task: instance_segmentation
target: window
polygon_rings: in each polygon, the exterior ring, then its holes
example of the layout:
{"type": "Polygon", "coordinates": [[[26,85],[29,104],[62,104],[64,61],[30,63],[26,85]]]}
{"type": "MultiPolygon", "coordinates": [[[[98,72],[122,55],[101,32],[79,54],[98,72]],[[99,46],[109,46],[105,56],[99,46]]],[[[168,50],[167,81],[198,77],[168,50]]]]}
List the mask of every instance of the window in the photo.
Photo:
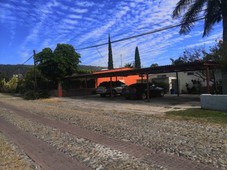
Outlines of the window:
{"type": "Polygon", "coordinates": [[[194,72],[188,72],[187,75],[194,75],[194,72]]]}
{"type": "Polygon", "coordinates": [[[165,75],[157,75],[157,78],[164,78],[168,76],[165,75]]]}

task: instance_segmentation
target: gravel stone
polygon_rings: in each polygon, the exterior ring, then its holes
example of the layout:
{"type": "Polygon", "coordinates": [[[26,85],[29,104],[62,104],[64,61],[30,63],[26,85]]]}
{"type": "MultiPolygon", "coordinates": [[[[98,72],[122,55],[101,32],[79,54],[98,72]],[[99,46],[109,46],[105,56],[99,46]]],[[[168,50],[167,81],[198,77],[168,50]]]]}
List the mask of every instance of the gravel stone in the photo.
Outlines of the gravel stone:
{"type": "MultiPolygon", "coordinates": [[[[206,164],[211,164],[220,169],[227,169],[227,125],[223,125],[180,120],[169,119],[164,116],[164,112],[173,108],[169,107],[167,108],[160,106],[149,104],[133,104],[117,103],[113,101],[94,101],[82,99],[58,98],[52,98],[43,100],[29,101],[25,101],[18,98],[14,98],[6,96],[1,96],[0,101],[11,103],[16,106],[25,109],[32,114],[38,114],[50,119],[59,120],[85,128],[92,131],[125,141],[127,141],[150,148],[156,152],[164,152],[173,154],[206,164]]],[[[114,169],[120,162],[122,167],[127,169],[129,160],[130,164],[129,169],[136,169],[137,165],[142,163],[141,160],[132,164],[134,158],[117,151],[113,151],[108,148],[103,147],[80,138],[77,138],[69,134],[62,134],[56,129],[45,128],[41,125],[33,133],[47,142],[56,141],[53,145],[80,159],[91,164],[90,166],[94,168],[114,169]],[[86,150],[86,156],[78,156],[85,151],[80,151],[80,147],[86,150]],[[101,159],[103,161],[108,159],[104,165],[99,163],[101,159]],[[92,156],[92,154],[99,155],[97,159],[92,156]],[[38,131],[43,131],[42,134],[38,134],[38,131]],[[76,142],[74,146],[70,141],[76,142]],[[72,152],[76,150],[77,153],[72,152]]],[[[146,162],[140,167],[149,168],[152,166],[148,166],[146,162]]],[[[34,122],[28,122],[26,126],[34,126],[34,122]]],[[[29,129],[23,127],[29,131],[33,128],[29,129]]],[[[8,118],[13,120],[13,117],[8,118]]],[[[14,120],[16,123],[18,120],[14,120]]]]}
{"type": "Polygon", "coordinates": [[[69,156],[77,159],[86,164],[90,167],[94,169],[112,169],[113,164],[115,164],[114,169],[138,169],[135,167],[140,167],[140,169],[163,169],[158,166],[149,164],[141,163],[140,160],[125,153],[105,147],[99,144],[96,144],[88,140],[82,138],[78,138],[68,133],[61,133],[58,129],[45,126],[31,121],[15,114],[12,113],[8,114],[2,114],[6,120],[12,123],[22,129],[32,134],[38,138],[45,141],[51,145],[55,147],[64,153],[69,156]]]}

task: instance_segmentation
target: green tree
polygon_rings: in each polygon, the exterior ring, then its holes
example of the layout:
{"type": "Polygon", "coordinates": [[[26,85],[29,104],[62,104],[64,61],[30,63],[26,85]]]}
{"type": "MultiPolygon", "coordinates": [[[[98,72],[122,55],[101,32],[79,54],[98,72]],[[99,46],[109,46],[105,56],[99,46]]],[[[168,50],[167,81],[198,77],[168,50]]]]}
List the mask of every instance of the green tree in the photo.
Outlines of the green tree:
{"type": "Polygon", "coordinates": [[[183,53],[179,58],[175,59],[170,58],[170,59],[172,63],[172,65],[176,65],[188,63],[195,62],[199,62],[203,60],[204,60],[205,53],[206,54],[207,54],[204,49],[200,48],[196,48],[192,49],[185,49],[183,53]]]}
{"type": "Polygon", "coordinates": [[[57,71],[58,79],[60,80],[66,76],[69,75],[71,75],[76,72],[77,68],[77,67],[80,62],[79,57],[80,59],[80,54],[76,52],[73,46],[68,44],[57,44],[57,46],[55,50],[54,51],[54,57],[57,63],[57,71]]]}
{"type": "Polygon", "coordinates": [[[57,60],[56,60],[52,50],[49,48],[44,48],[40,53],[36,54],[35,59],[35,60],[37,67],[42,73],[45,77],[51,80],[52,80],[56,81],[55,76],[56,76],[58,71],[57,60]]]}
{"type": "Polygon", "coordinates": [[[175,18],[179,17],[182,13],[184,13],[183,17],[181,21],[182,25],[181,24],[180,34],[185,34],[189,32],[198,18],[204,8],[205,8],[204,12],[203,13],[205,20],[203,36],[204,36],[208,35],[212,28],[215,23],[219,23],[221,20],[223,23],[223,40],[226,45],[227,43],[227,1],[225,0],[179,0],[173,12],[173,18],[175,18]],[[187,10],[186,12],[184,11],[187,10]]]}
{"type": "Polygon", "coordinates": [[[222,92],[223,94],[227,94],[227,46],[224,45],[223,41],[219,41],[216,45],[210,48],[210,53],[207,54],[206,57],[207,60],[211,60],[215,61],[219,63],[221,67],[222,77],[222,92]]]}
{"type": "Polygon", "coordinates": [[[44,48],[41,52],[36,55],[35,59],[37,66],[37,67],[45,77],[52,81],[57,82],[61,81],[65,76],[70,75],[71,75],[76,72],[77,68],[77,66],[79,63],[80,54],[76,52],[73,46],[68,44],[57,44],[57,46],[53,52],[50,48],[44,48]]]}
{"type": "Polygon", "coordinates": [[[205,54],[207,55],[204,58],[204,60],[210,60],[215,61],[220,64],[220,65],[225,67],[226,65],[227,67],[227,53],[226,53],[223,45],[223,41],[219,41],[218,43],[211,47],[210,48],[210,52],[205,54]]]}
{"type": "Polygon", "coordinates": [[[135,68],[141,68],[141,64],[139,52],[138,47],[136,47],[135,52],[135,68]]]}
{"type": "Polygon", "coordinates": [[[127,63],[123,66],[126,68],[133,68],[134,67],[132,63],[127,63]]]}
{"type": "Polygon", "coordinates": [[[109,34],[108,41],[108,68],[109,70],[113,69],[113,61],[112,50],[110,36],[109,34]]]}
{"type": "Polygon", "coordinates": [[[152,67],[158,67],[158,64],[157,63],[153,63],[153,65],[152,63],[150,67],[154,68],[152,67]]]}

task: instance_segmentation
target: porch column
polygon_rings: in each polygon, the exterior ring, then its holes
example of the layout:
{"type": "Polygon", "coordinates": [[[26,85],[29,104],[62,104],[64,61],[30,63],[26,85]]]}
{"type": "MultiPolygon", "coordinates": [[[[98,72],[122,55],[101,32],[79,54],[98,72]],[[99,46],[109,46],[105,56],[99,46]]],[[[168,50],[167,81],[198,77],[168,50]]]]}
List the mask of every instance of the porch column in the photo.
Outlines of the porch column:
{"type": "Polygon", "coordinates": [[[146,73],[147,87],[147,101],[150,102],[150,96],[149,93],[150,95],[150,91],[149,80],[148,73],[146,73]]]}
{"type": "Polygon", "coordinates": [[[113,97],[112,94],[113,96],[112,91],[112,75],[110,78],[110,95],[111,99],[113,97]]]}
{"type": "Polygon", "coordinates": [[[178,97],[179,95],[179,76],[177,71],[176,74],[176,82],[177,90],[176,88],[177,94],[178,97]]]}
{"type": "Polygon", "coordinates": [[[85,77],[85,91],[86,99],[88,96],[88,92],[87,81],[87,77],[85,77]]]}
{"type": "Polygon", "coordinates": [[[209,68],[210,67],[206,66],[206,79],[207,89],[207,93],[210,94],[210,84],[209,86],[210,76],[209,68]]]}

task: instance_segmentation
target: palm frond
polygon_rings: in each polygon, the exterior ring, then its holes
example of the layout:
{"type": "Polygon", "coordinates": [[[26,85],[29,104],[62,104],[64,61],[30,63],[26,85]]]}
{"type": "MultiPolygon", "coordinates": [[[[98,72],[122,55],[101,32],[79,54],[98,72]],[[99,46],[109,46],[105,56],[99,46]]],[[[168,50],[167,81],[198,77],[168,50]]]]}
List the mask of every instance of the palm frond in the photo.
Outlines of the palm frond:
{"type": "Polygon", "coordinates": [[[216,1],[212,0],[214,1],[208,1],[207,6],[207,8],[205,12],[206,13],[205,18],[204,28],[203,37],[207,35],[208,35],[212,28],[214,24],[220,22],[222,19],[222,14],[220,9],[221,7],[220,8],[220,3],[216,1]]]}
{"type": "Polygon", "coordinates": [[[181,22],[182,23],[180,31],[180,34],[185,34],[189,32],[193,26],[193,25],[198,18],[197,18],[199,13],[200,13],[204,5],[207,1],[208,0],[198,0],[194,2],[195,3],[191,5],[186,13],[183,18],[181,22]]]}
{"type": "Polygon", "coordinates": [[[172,18],[176,18],[177,17],[186,9],[192,4],[194,0],[180,0],[177,4],[172,14],[172,18]]]}

